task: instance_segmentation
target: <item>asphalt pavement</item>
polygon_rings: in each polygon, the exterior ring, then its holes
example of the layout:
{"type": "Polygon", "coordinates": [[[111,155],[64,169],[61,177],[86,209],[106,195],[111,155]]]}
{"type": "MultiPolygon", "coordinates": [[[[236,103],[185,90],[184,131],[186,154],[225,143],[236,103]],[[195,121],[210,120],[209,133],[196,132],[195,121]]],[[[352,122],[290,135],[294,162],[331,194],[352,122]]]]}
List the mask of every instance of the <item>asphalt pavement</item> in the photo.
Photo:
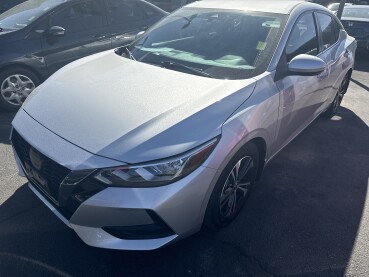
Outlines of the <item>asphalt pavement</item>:
{"type": "Polygon", "coordinates": [[[218,231],[203,230],[197,234],[176,244],[151,252],[115,251],[93,248],[85,245],[72,230],[64,225],[35,197],[26,184],[26,180],[18,176],[9,141],[10,123],[15,114],[0,113],[0,276],[287,276],[369,276],[369,202],[368,198],[369,166],[369,58],[361,56],[357,60],[351,84],[337,115],[330,120],[318,118],[276,157],[265,169],[262,180],[257,184],[242,212],[232,225],[218,231]]]}

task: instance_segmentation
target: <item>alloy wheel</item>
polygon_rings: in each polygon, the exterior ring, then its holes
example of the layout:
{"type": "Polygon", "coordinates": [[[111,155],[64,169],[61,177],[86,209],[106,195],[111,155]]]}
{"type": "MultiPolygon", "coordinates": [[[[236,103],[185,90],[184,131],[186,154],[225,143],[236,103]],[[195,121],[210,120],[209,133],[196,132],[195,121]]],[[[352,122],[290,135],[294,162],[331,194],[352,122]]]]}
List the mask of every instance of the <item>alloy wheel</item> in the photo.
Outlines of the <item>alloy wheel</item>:
{"type": "Polygon", "coordinates": [[[346,92],[348,86],[349,80],[349,78],[347,74],[341,83],[339,87],[335,98],[333,102],[332,111],[335,114],[342,101],[343,97],[346,92]]]}
{"type": "Polygon", "coordinates": [[[0,89],[1,95],[6,102],[12,105],[18,106],[22,105],[25,100],[28,96],[36,87],[33,81],[29,77],[22,75],[18,74],[14,74],[6,78],[2,83],[0,89]]]}
{"type": "Polygon", "coordinates": [[[229,174],[223,186],[222,191],[220,197],[220,213],[222,217],[226,219],[230,219],[234,217],[242,206],[246,199],[252,183],[252,173],[254,166],[253,160],[250,156],[246,156],[239,160],[232,169],[229,174]]]}

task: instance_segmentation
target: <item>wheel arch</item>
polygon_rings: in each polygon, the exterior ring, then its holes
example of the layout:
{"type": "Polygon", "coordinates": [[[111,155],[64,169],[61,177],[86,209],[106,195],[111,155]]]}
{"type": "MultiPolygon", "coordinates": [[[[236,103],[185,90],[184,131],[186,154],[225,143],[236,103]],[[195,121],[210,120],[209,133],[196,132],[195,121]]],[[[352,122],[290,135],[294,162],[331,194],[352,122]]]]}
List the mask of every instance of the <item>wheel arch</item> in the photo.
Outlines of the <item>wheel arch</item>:
{"type": "MultiPolygon", "coordinates": [[[[349,82],[350,82],[353,71],[353,68],[350,68],[345,75],[346,77],[348,75],[349,82]]],[[[343,94],[346,94],[349,84],[350,83],[347,83],[347,87],[345,89],[345,93],[343,94]]]]}
{"type": "Polygon", "coordinates": [[[351,76],[353,72],[353,68],[350,68],[348,72],[348,73],[351,79],[351,76]]]}
{"type": "Polygon", "coordinates": [[[251,141],[246,142],[245,147],[248,143],[252,142],[255,144],[258,150],[259,156],[259,166],[257,174],[257,180],[260,180],[265,164],[265,160],[267,151],[267,145],[265,140],[261,137],[256,137],[250,140],[251,141]]]}
{"type": "MultiPolygon", "coordinates": [[[[215,167],[210,166],[210,168],[215,168],[217,169],[213,179],[204,199],[203,206],[206,209],[209,200],[217,181],[219,178],[222,172],[234,155],[249,144],[252,143],[256,145],[259,155],[259,166],[257,174],[257,180],[260,180],[265,164],[268,149],[267,144],[268,146],[268,139],[267,141],[268,136],[266,130],[259,129],[251,133],[246,136],[237,144],[227,154],[224,158],[221,164],[220,164],[215,167]]],[[[208,166],[209,164],[205,165],[208,166]]]]}
{"type": "Polygon", "coordinates": [[[28,65],[20,63],[10,63],[12,64],[7,64],[0,66],[0,73],[6,70],[8,70],[14,68],[20,68],[25,69],[30,71],[38,77],[41,83],[46,79],[41,72],[40,72],[32,67],[28,65]]]}
{"type": "Polygon", "coordinates": [[[347,73],[347,75],[348,73],[350,80],[353,72],[353,68],[350,68],[347,73]]]}
{"type": "Polygon", "coordinates": [[[216,188],[216,185],[223,171],[231,160],[237,153],[243,149],[247,148],[248,145],[253,144],[257,148],[259,157],[259,165],[257,173],[256,180],[259,180],[263,170],[265,164],[265,160],[267,153],[267,141],[261,136],[255,136],[251,134],[248,136],[233,148],[233,151],[231,151],[221,169],[217,171],[217,173],[214,177],[212,184],[208,189],[207,193],[204,199],[202,206],[202,212],[201,216],[203,225],[207,225],[209,215],[210,209],[209,211],[209,206],[211,203],[211,198],[216,188]]]}

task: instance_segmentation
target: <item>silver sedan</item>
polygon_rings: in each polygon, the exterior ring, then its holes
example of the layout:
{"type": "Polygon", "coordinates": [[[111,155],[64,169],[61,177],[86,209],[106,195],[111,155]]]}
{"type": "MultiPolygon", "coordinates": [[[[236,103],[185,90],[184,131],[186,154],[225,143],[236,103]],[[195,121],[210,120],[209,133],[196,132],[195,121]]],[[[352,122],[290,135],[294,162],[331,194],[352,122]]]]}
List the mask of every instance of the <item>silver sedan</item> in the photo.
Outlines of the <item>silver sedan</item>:
{"type": "Polygon", "coordinates": [[[348,35],[337,18],[326,8],[311,3],[292,1],[199,1],[182,8],[165,18],[139,37],[129,46],[93,55],[67,65],[34,90],[14,119],[11,137],[20,173],[28,178],[31,190],[66,224],[75,230],[84,242],[92,246],[115,249],[148,250],[161,247],[195,233],[204,225],[213,228],[223,227],[235,220],[266,164],[320,114],[330,117],[334,116],[348,87],[353,67],[356,48],[356,40],[348,35]]]}

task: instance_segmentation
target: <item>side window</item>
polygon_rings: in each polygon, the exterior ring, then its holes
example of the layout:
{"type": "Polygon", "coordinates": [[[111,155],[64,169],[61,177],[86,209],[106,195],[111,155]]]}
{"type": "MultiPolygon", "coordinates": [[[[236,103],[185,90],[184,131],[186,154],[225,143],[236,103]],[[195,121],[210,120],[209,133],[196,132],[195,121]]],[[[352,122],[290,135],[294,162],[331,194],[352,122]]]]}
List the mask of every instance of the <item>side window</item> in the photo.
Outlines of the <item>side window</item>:
{"type": "Polygon", "coordinates": [[[287,62],[291,61],[294,57],[300,54],[304,54],[317,55],[318,53],[318,39],[316,31],[314,18],[312,13],[308,13],[300,17],[293,28],[287,43],[286,48],[287,62]]]}
{"type": "Polygon", "coordinates": [[[98,0],[91,1],[84,1],[80,3],[70,6],[50,17],[50,26],[59,26],[65,28],[67,33],[71,33],[80,32],[89,29],[94,29],[103,26],[104,15],[102,11],[101,2],[98,0]]]}
{"type": "Polygon", "coordinates": [[[144,4],[145,3],[140,3],[140,6],[143,10],[149,19],[150,18],[160,15],[159,14],[155,9],[154,9],[148,5],[144,4]]]}
{"type": "Polygon", "coordinates": [[[107,0],[108,10],[111,20],[113,24],[123,24],[128,22],[132,22],[142,20],[146,18],[146,15],[144,11],[139,6],[134,3],[130,1],[118,0],[107,0]]]}
{"type": "Polygon", "coordinates": [[[38,22],[38,23],[34,25],[33,31],[29,33],[29,38],[33,39],[37,38],[41,38],[39,37],[44,35],[43,34],[48,28],[49,24],[48,24],[49,22],[47,18],[44,19],[38,22]]]}
{"type": "Polygon", "coordinates": [[[322,35],[322,38],[323,48],[319,51],[323,51],[331,46],[337,41],[338,37],[338,31],[331,16],[321,13],[316,13],[316,15],[318,22],[322,35]]]}

